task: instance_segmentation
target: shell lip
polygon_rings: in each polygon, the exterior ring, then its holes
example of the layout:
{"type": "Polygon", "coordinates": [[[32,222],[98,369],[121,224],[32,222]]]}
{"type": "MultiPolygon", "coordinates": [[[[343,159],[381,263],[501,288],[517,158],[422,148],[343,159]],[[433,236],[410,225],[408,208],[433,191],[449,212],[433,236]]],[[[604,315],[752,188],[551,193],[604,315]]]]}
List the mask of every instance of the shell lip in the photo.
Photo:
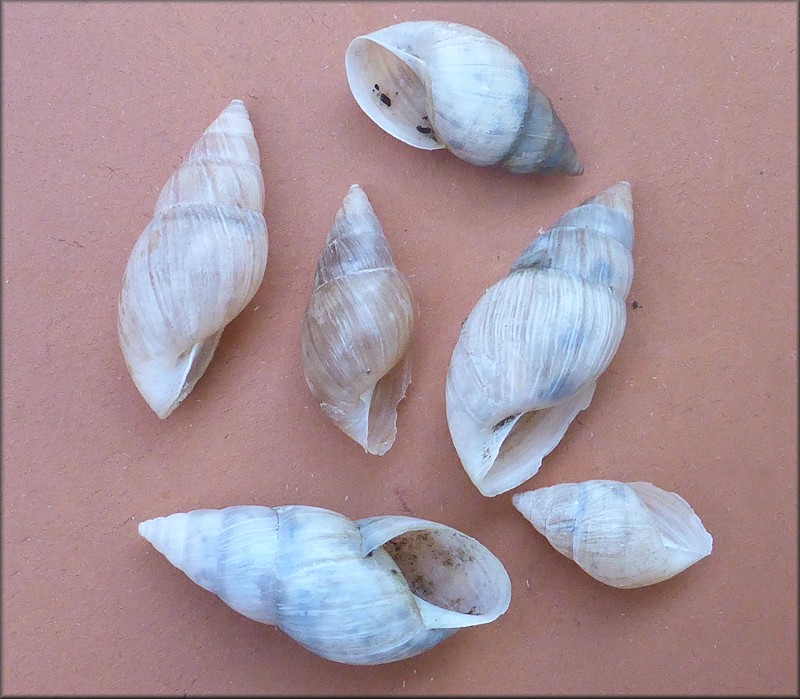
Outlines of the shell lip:
{"type": "Polygon", "coordinates": [[[363,112],[385,132],[404,143],[421,150],[440,150],[447,147],[437,140],[433,125],[425,126],[431,117],[427,97],[422,96],[426,91],[427,69],[420,59],[375,37],[367,35],[357,37],[350,42],[345,54],[345,72],[352,95],[363,112]],[[391,112],[393,95],[380,90],[381,75],[387,75],[378,68],[369,69],[376,64],[375,56],[391,57],[396,66],[406,65],[405,69],[399,68],[404,76],[415,83],[411,87],[416,96],[415,105],[409,105],[407,119],[397,117],[397,109],[391,112]],[[419,112],[414,120],[410,113],[419,112]]]}
{"type": "Polygon", "coordinates": [[[471,464],[471,468],[467,469],[468,475],[481,494],[487,497],[493,497],[508,491],[519,485],[537,472],[538,468],[527,476],[521,477],[518,473],[518,469],[502,468],[502,464],[497,463],[500,451],[504,441],[516,424],[526,413],[521,412],[502,421],[492,429],[481,429],[480,432],[483,436],[484,448],[479,462],[471,464]]]}
{"type": "Polygon", "coordinates": [[[393,366],[379,376],[374,371],[375,381],[351,401],[337,401],[334,396],[328,395],[306,367],[305,362],[310,361],[303,353],[304,371],[306,383],[313,396],[317,399],[324,414],[343,432],[363,448],[366,453],[382,457],[390,450],[396,440],[399,405],[405,397],[412,382],[412,362],[406,346],[393,366]]]}
{"type": "Polygon", "coordinates": [[[481,592],[487,597],[482,613],[468,613],[456,611],[430,602],[416,594],[412,593],[426,628],[433,629],[461,628],[485,624],[493,621],[506,612],[510,605],[511,597],[511,580],[503,564],[488,548],[475,539],[447,525],[427,520],[400,515],[387,515],[360,519],[355,521],[362,535],[362,555],[366,556],[396,537],[416,532],[455,539],[463,550],[469,550],[470,562],[476,567],[480,566],[485,574],[486,586],[481,592]]]}
{"type": "Polygon", "coordinates": [[[579,412],[585,410],[591,403],[596,386],[596,380],[589,380],[566,399],[559,402],[534,406],[518,404],[509,416],[490,427],[473,423],[465,426],[452,411],[457,409],[448,394],[448,424],[452,439],[465,470],[473,483],[484,496],[493,497],[520,486],[538,473],[545,457],[556,448],[579,412]],[[464,439],[465,429],[469,437],[464,439]]]}
{"type": "Polygon", "coordinates": [[[222,334],[221,330],[204,340],[194,344],[188,351],[171,362],[165,358],[161,361],[155,358],[142,362],[125,356],[125,341],[120,342],[130,375],[141,395],[160,419],[165,419],[183,402],[206,371],[214,355],[222,334]]]}

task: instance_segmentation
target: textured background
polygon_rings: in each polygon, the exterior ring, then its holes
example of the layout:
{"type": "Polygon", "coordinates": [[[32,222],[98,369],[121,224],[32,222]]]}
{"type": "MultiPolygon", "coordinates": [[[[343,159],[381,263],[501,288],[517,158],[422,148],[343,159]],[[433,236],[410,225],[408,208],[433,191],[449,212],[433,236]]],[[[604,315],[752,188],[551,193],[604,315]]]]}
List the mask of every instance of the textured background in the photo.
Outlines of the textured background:
{"type": "Polygon", "coordinates": [[[797,693],[797,6],[793,3],[312,3],[5,3],[3,7],[3,500],[3,694],[490,693],[797,693]],[[560,214],[620,179],[632,182],[636,220],[635,273],[625,337],[591,404],[524,489],[592,478],[649,480],[688,499],[714,537],[714,554],[667,583],[628,592],[607,588],[558,554],[512,507],[509,494],[484,499],[466,478],[450,441],[444,414],[444,377],[460,324],[486,288],[502,277],[521,248],[560,214]],[[277,629],[249,621],[185,578],[136,534],[139,520],[181,510],[252,503],[320,505],[353,517],[402,512],[444,522],[480,539],[504,561],[513,582],[513,605],[499,621],[458,634],[420,657],[379,667],[350,668],[315,657],[277,629]],[[228,326],[214,360],[188,400],[164,422],[151,413],[127,374],[116,336],[116,302],[125,262],[164,182],[202,131],[234,96],[246,101],[261,151],[271,249],[265,280],[250,305],[228,326]],[[349,94],[343,66],[344,48],[358,35],[408,19],[444,19],[476,26],[514,49],[565,122],[587,171],[580,178],[520,176],[471,166],[444,152],[420,152],[390,138],[369,121],[349,94]],[[353,181],[366,189],[418,304],[413,385],[400,407],[398,440],[385,458],[371,457],[324,418],[305,385],[299,361],[299,328],[318,255],[341,199],[353,181]]]}

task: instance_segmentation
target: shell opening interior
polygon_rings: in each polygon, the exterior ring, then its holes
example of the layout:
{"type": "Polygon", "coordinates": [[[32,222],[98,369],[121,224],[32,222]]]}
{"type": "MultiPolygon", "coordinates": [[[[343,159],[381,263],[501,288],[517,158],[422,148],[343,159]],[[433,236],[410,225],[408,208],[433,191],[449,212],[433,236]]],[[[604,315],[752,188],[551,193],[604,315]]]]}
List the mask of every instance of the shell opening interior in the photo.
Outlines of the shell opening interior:
{"type": "Polygon", "coordinates": [[[222,334],[220,331],[193,345],[180,354],[161,357],[158,361],[142,362],[133,367],[131,362],[126,356],[126,362],[140,391],[159,418],[165,419],[176,409],[192,390],[211,362],[222,334]]]}
{"type": "Polygon", "coordinates": [[[495,481],[502,482],[509,478],[514,478],[521,468],[533,462],[540,462],[546,452],[542,453],[544,444],[548,443],[548,422],[545,418],[548,410],[538,410],[510,416],[501,421],[493,429],[498,432],[509,430],[500,444],[498,452],[486,479],[489,482],[495,481]]]}
{"type": "Polygon", "coordinates": [[[384,375],[372,389],[369,398],[369,407],[367,427],[367,452],[382,455],[390,448],[394,441],[396,434],[397,406],[405,395],[407,387],[410,382],[410,361],[404,357],[388,372],[384,375]]]}
{"type": "Polygon", "coordinates": [[[496,495],[516,487],[539,471],[543,459],[557,446],[578,413],[589,406],[597,383],[593,380],[561,403],[549,407],[508,416],[496,423],[492,429],[491,440],[483,456],[488,460],[493,459],[481,485],[481,490],[486,494],[496,495]]]}
{"type": "Polygon", "coordinates": [[[496,613],[500,603],[498,591],[493,583],[495,577],[484,552],[476,546],[474,540],[454,531],[416,530],[399,535],[386,542],[383,547],[397,565],[413,593],[425,601],[442,608],[464,614],[479,615],[496,613]]]}
{"type": "Polygon", "coordinates": [[[352,41],[346,52],[346,72],[352,94],[363,111],[383,130],[406,144],[425,150],[435,150],[445,147],[437,141],[429,111],[427,93],[423,79],[414,71],[424,71],[424,66],[415,57],[397,50],[391,51],[376,41],[360,36],[352,41]]]}
{"type": "Polygon", "coordinates": [[[713,540],[689,504],[677,494],[661,490],[649,483],[636,482],[627,484],[633,490],[650,513],[666,547],[688,551],[694,551],[706,556],[711,552],[713,540]]]}
{"type": "Polygon", "coordinates": [[[179,369],[179,374],[182,378],[178,385],[179,390],[175,399],[169,407],[170,412],[181,403],[192,390],[197,382],[202,376],[209,365],[221,338],[221,331],[192,346],[188,351],[178,357],[176,364],[179,369]]]}
{"type": "Polygon", "coordinates": [[[518,415],[513,415],[506,418],[496,425],[494,429],[501,430],[507,425],[513,423],[510,430],[501,444],[495,462],[495,467],[502,468],[504,463],[522,458],[530,449],[536,435],[536,426],[541,423],[541,411],[531,411],[518,415]]]}

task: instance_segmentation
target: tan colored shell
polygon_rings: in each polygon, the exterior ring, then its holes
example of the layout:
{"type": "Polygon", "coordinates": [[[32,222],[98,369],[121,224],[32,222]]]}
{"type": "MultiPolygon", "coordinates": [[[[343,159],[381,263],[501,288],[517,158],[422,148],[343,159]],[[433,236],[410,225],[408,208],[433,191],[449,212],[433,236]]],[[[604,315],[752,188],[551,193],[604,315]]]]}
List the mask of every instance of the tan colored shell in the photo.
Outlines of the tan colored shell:
{"type": "Polygon", "coordinates": [[[543,458],[559,443],[575,416],[590,404],[597,379],[610,363],[621,341],[626,321],[625,299],[632,282],[633,217],[630,184],[621,182],[564,214],[552,228],[537,238],[521,254],[506,277],[486,291],[464,323],[452,355],[446,382],[446,410],[451,437],[466,471],[483,495],[493,496],[516,487],[538,472],[543,458]]]}
{"type": "Polygon", "coordinates": [[[127,263],[118,304],[118,329],[120,345],[129,371],[140,393],[161,419],[166,418],[190,392],[210,363],[225,326],[249,303],[261,283],[265,270],[268,248],[266,223],[263,215],[264,185],[259,163],[259,153],[245,104],[240,100],[233,100],[197,141],[161,190],[153,217],[136,242],[127,263]]]}
{"type": "Polygon", "coordinates": [[[396,436],[397,407],[411,380],[411,362],[406,352],[413,328],[413,307],[410,287],[394,263],[388,243],[366,195],[358,185],[352,185],[338,213],[317,266],[313,290],[304,315],[301,333],[301,358],[307,384],[324,411],[338,427],[370,453],[382,455],[392,446],[396,436]]]}
{"type": "Polygon", "coordinates": [[[446,148],[463,160],[479,166],[500,166],[516,173],[557,173],[579,176],[583,170],[566,130],[546,96],[532,84],[520,59],[500,42],[480,31],[460,24],[437,21],[417,21],[396,24],[354,39],[346,51],[346,73],[352,94],[363,111],[383,130],[409,145],[426,150],[446,148]]]}
{"type": "Polygon", "coordinates": [[[651,585],[671,578],[711,553],[713,540],[687,502],[678,495],[644,482],[623,483],[609,480],[592,480],[579,483],[565,483],[513,495],[512,504],[561,554],[573,560],[589,575],[610,586],[627,589],[651,585]]]}
{"type": "Polygon", "coordinates": [[[448,526],[411,517],[383,516],[353,521],[333,511],[307,506],[236,506],[218,510],[197,510],[149,520],[139,524],[139,533],[197,584],[219,596],[230,607],[254,621],[276,625],[311,652],[337,662],[355,665],[372,665],[408,658],[425,651],[464,627],[489,623],[505,612],[510,604],[511,584],[502,563],[478,541],[448,526]]]}

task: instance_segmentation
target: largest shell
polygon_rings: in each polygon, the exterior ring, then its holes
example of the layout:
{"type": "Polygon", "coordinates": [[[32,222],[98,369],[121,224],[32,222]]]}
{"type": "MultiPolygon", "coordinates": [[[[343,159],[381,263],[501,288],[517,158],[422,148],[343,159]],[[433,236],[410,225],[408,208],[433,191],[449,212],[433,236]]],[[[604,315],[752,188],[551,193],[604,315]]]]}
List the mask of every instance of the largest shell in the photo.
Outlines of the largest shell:
{"type": "Polygon", "coordinates": [[[623,181],[564,214],[552,228],[537,238],[521,254],[505,278],[487,290],[464,323],[452,355],[446,382],[447,421],[455,448],[469,477],[484,495],[493,496],[520,485],[538,471],[544,458],[561,440],[576,414],[590,404],[597,380],[617,352],[626,324],[625,298],[632,283],[633,218],[630,185],[623,181]]]}
{"type": "Polygon", "coordinates": [[[480,542],[444,524],[403,516],[381,516],[353,521],[331,510],[298,505],[277,507],[243,506],[179,513],[142,522],[138,532],[197,584],[219,596],[230,607],[254,621],[276,625],[311,652],[333,661],[356,665],[372,665],[408,658],[429,649],[462,628],[489,623],[508,610],[511,593],[510,580],[501,562],[480,542]]]}
{"type": "Polygon", "coordinates": [[[249,303],[264,278],[268,250],[267,229],[263,213],[264,185],[259,163],[259,153],[246,107],[239,99],[233,100],[209,126],[162,188],[152,219],[137,239],[127,263],[118,303],[118,335],[126,366],[139,392],[160,418],[166,418],[185,398],[208,367],[225,327],[249,303]]]}

